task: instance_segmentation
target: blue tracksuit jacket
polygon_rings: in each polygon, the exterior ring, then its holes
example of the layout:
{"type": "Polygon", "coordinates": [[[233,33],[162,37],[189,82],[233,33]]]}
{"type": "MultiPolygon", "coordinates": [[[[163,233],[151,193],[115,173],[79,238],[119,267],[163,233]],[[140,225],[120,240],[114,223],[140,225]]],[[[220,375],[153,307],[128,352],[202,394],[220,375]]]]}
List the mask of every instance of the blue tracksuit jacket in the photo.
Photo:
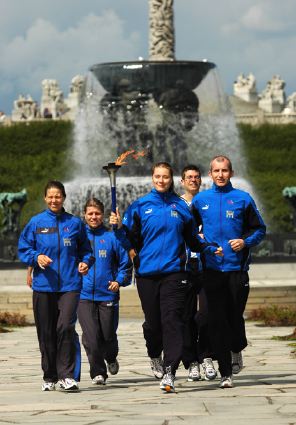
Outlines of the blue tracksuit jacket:
{"type": "Polygon", "coordinates": [[[219,187],[214,184],[211,189],[200,192],[193,198],[192,205],[192,211],[198,225],[202,225],[202,231],[207,242],[217,244],[223,248],[223,257],[203,255],[203,264],[205,269],[214,269],[222,272],[243,270],[241,271],[248,271],[250,260],[250,248],[260,243],[264,237],[266,232],[266,227],[252,197],[246,192],[233,188],[231,181],[224,187],[219,187]],[[230,239],[244,239],[245,245],[244,249],[238,252],[232,250],[229,243],[230,239]]]}
{"type": "Polygon", "coordinates": [[[204,250],[213,254],[218,246],[207,246],[198,235],[198,230],[195,224],[193,217],[186,204],[179,196],[172,192],[162,193],[153,188],[150,193],[136,200],[128,209],[123,218],[124,231],[117,230],[116,234],[121,240],[127,249],[134,247],[138,254],[137,269],[137,274],[141,276],[146,276],[158,274],[165,274],[188,271],[188,247],[193,251],[200,251],[204,250]],[[129,245],[125,239],[125,231],[130,242],[129,245]]]}
{"type": "Polygon", "coordinates": [[[63,211],[61,214],[56,214],[48,209],[31,218],[31,219],[22,232],[19,239],[18,250],[19,259],[26,264],[34,267],[32,289],[37,291],[50,292],[66,292],[81,289],[81,276],[78,272],[78,262],[84,262],[91,266],[94,260],[91,247],[86,232],[85,227],[81,219],[63,211]],[[41,253],[51,258],[53,262],[43,270],[38,265],[37,258],[41,253]]]}
{"type": "Polygon", "coordinates": [[[116,238],[113,232],[111,232],[103,225],[96,229],[91,229],[87,224],[86,228],[88,237],[92,246],[95,257],[95,262],[87,275],[83,276],[83,282],[80,299],[99,301],[115,301],[119,299],[119,292],[108,291],[109,281],[114,281],[118,282],[120,286],[126,286],[131,283],[132,267],[132,263],[127,252],[116,238]]]}

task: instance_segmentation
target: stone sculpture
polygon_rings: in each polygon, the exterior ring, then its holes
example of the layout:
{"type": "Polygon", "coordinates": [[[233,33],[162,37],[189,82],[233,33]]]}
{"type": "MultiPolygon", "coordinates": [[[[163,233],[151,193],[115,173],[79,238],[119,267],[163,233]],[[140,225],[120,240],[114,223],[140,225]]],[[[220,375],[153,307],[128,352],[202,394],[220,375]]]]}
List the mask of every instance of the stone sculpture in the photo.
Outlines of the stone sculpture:
{"type": "Polygon", "coordinates": [[[168,60],[175,60],[174,24],[173,19],[173,0],[149,0],[149,24],[150,28],[149,39],[149,59],[157,61],[168,60]]]}
{"type": "Polygon", "coordinates": [[[21,190],[23,191],[13,193],[5,192],[0,194],[0,206],[3,211],[4,217],[2,221],[2,227],[1,231],[2,235],[10,235],[8,234],[18,235],[20,228],[19,222],[21,211],[23,207],[27,200],[27,193],[26,189],[21,190]]]}
{"type": "Polygon", "coordinates": [[[240,98],[245,101],[252,103],[257,103],[258,99],[255,76],[251,73],[250,73],[246,78],[242,72],[237,78],[237,79],[234,83],[233,88],[234,86],[234,94],[235,96],[240,98]]]}
{"type": "Polygon", "coordinates": [[[293,216],[292,218],[293,222],[294,230],[296,230],[296,186],[292,187],[285,187],[282,192],[283,195],[286,200],[287,198],[287,200],[292,207],[293,211],[293,216]]]}
{"type": "Polygon", "coordinates": [[[269,113],[279,113],[283,110],[286,100],[286,96],[284,91],[285,85],[285,81],[281,79],[280,75],[276,75],[267,83],[266,87],[259,96],[260,100],[259,101],[259,107],[263,110],[269,113]]]}
{"type": "Polygon", "coordinates": [[[39,114],[38,106],[37,102],[33,100],[31,96],[29,95],[26,97],[20,94],[17,100],[15,100],[13,105],[14,105],[11,118],[13,122],[14,121],[31,120],[38,118],[39,114]]]}
{"type": "Polygon", "coordinates": [[[60,89],[57,80],[51,79],[44,79],[42,82],[42,89],[41,108],[40,106],[41,114],[42,118],[58,118],[66,112],[67,108],[64,102],[63,93],[60,89]]]}

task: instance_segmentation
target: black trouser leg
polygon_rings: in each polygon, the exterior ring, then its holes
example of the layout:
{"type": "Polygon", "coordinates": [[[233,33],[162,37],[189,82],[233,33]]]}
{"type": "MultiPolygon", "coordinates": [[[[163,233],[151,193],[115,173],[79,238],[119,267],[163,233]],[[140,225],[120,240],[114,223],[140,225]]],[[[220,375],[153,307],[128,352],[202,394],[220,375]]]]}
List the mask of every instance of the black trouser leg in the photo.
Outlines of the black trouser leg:
{"type": "Polygon", "coordinates": [[[76,362],[75,326],[77,314],[77,309],[80,295],[78,291],[71,291],[57,294],[58,300],[58,308],[59,312],[57,324],[57,370],[59,379],[74,378],[74,374],[76,362]]]}
{"type": "Polygon", "coordinates": [[[190,285],[186,279],[183,279],[170,277],[170,280],[166,279],[161,282],[160,291],[160,299],[161,319],[163,339],[164,367],[170,366],[173,374],[175,374],[181,360],[183,351],[184,315],[184,310],[187,294],[190,289],[190,285]]]}
{"type": "Polygon", "coordinates": [[[209,270],[204,271],[205,282],[204,287],[208,303],[208,312],[209,328],[210,338],[215,355],[218,361],[221,376],[228,376],[232,374],[231,359],[231,328],[228,316],[228,309],[230,308],[229,301],[230,296],[227,281],[227,277],[225,273],[209,270]]]}
{"type": "Polygon", "coordinates": [[[163,349],[160,304],[160,297],[159,293],[160,283],[159,281],[154,281],[153,279],[138,277],[137,280],[137,288],[145,318],[143,325],[143,332],[146,343],[148,357],[153,358],[159,357],[163,349]]]}
{"type": "Polygon", "coordinates": [[[197,337],[198,337],[196,324],[194,319],[197,311],[197,295],[196,290],[193,285],[189,290],[187,294],[185,306],[184,317],[184,324],[183,347],[182,360],[185,370],[189,368],[190,363],[198,361],[197,348],[197,337]]]}
{"type": "Polygon", "coordinates": [[[101,329],[100,331],[99,308],[99,303],[87,300],[80,300],[78,310],[78,317],[82,330],[82,342],[86,352],[88,359],[90,367],[90,375],[92,379],[97,375],[101,375],[107,378],[107,373],[106,366],[104,360],[102,348],[102,342],[100,337],[101,329]]]}
{"type": "Polygon", "coordinates": [[[229,310],[229,320],[232,331],[231,338],[231,350],[234,352],[240,352],[247,346],[247,342],[244,317],[243,316],[249,293],[249,277],[247,272],[230,272],[228,282],[231,301],[231,307],[229,310]]]}
{"type": "Polygon", "coordinates": [[[206,295],[204,288],[199,291],[198,298],[198,310],[195,319],[196,327],[197,325],[198,339],[197,345],[198,359],[199,363],[202,363],[205,358],[215,358],[211,344],[210,339],[209,333],[208,318],[208,305],[206,295]]]}
{"type": "Polygon", "coordinates": [[[57,350],[57,338],[56,329],[58,316],[57,299],[56,293],[33,291],[33,306],[34,316],[41,355],[41,364],[43,372],[43,380],[51,382],[56,382],[58,379],[56,364],[57,350]]]}
{"type": "Polygon", "coordinates": [[[118,302],[99,302],[99,316],[100,326],[101,338],[103,345],[103,349],[104,357],[107,363],[111,363],[115,361],[117,357],[118,353],[118,342],[117,333],[118,321],[119,307],[118,302]]]}

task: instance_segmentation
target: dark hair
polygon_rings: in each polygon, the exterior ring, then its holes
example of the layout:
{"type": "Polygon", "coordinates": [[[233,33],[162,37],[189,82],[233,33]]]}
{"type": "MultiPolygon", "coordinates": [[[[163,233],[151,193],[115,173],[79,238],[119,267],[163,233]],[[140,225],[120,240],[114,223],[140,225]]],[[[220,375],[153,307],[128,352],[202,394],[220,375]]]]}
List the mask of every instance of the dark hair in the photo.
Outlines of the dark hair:
{"type": "Polygon", "coordinates": [[[49,180],[45,187],[44,191],[44,195],[46,198],[47,194],[47,191],[52,188],[56,188],[56,189],[60,190],[64,198],[66,198],[66,194],[64,185],[59,181],[55,180],[51,180],[50,182],[49,180]]]}
{"type": "Polygon", "coordinates": [[[181,177],[183,181],[185,177],[185,173],[190,170],[193,170],[199,173],[199,176],[201,176],[201,172],[198,166],[197,166],[193,164],[190,164],[186,166],[182,169],[181,176],[181,177]]]}
{"type": "Polygon", "coordinates": [[[213,161],[217,160],[218,162],[222,162],[227,161],[229,166],[229,170],[232,172],[233,170],[231,161],[227,156],[223,155],[218,155],[214,157],[213,157],[210,163],[210,172],[212,169],[212,165],[213,161]]]}
{"type": "Polygon", "coordinates": [[[174,192],[174,190],[173,169],[171,165],[167,162],[163,161],[156,163],[152,166],[151,171],[151,175],[153,176],[155,169],[155,168],[159,167],[168,169],[170,173],[171,179],[172,177],[172,182],[168,190],[170,192],[174,192]]]}
{"type": "Polygon", "coordinates": [[[84,209],[84,213],[86,213],[87,208],[90,207],[95,207],[99,209],[103,214],[104,212],[104,205],[101,201],[94,197],[90,198],[89,198],[85,204],[84,209]]]}

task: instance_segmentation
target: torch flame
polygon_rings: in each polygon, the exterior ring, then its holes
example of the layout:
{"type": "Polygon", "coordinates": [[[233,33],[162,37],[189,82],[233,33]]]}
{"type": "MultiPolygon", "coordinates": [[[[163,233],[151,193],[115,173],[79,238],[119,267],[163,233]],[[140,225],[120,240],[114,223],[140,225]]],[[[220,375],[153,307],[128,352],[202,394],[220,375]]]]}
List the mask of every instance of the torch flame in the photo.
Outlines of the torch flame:
{"type": "Polygon", "coordinates": [[[145,150],[137,152],[134,150],[128,150],[120,155],[116,160],[115,163],[115,165],[121,166],[127,164],[127,162],[125,162],[125,160],[130,154],[136,160],[140,157],[144,157],[147,153],[145,150]]]}

